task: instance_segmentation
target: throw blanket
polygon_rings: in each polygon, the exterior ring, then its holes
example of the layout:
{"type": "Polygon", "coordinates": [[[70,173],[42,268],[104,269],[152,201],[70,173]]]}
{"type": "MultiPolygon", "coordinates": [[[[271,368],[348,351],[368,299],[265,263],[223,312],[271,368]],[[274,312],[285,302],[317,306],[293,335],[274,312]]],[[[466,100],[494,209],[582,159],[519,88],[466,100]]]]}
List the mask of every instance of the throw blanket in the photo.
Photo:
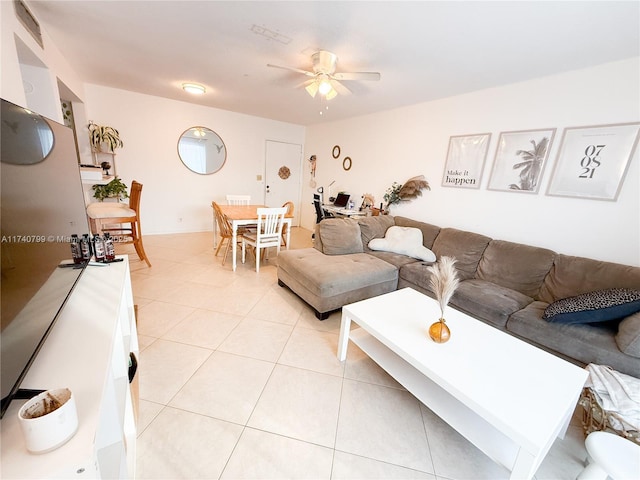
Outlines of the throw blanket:
{"type": "Polygon", "coordinates": [[[590,374],[584,386],[591,388],[602,408],[607,411],[615,413],[629,425],[623,425],[614,417],[610,418],[612,427],[623,430],[628,430],[630,425],[633,430],[640,431],[640,379],[615,371],[611,367],[593,364],[589,364],[586,368],[590,374]]]}

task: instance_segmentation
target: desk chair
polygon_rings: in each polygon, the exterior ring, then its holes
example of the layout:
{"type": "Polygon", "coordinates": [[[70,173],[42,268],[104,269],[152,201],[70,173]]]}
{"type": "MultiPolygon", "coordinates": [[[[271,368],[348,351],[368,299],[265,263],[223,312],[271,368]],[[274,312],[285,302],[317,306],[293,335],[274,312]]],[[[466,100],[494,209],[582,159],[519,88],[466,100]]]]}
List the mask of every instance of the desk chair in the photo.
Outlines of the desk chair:
{"type": "Polygon", "coordinates": [[[118,243],[133,243],[136,252],[141,260],[145,261],[150,268],[151,264],[146,254],[143,246],[139,211],[142,189],[143,185],[134,180],[130,188],[129,205],[111,202],[96,202],[92,203],[87,206],[87,214],[89,218],[91,230],[94,235],[109,232],[112,236],[119,237],[127,237],[131,239],[123,242],[120,239],[118,243]],[[123,224],[131,224],[128,228],[123,226],[123,224]]]}
{"type": "Polygon", "coordinates": [[[334,215],[322,208],[320,195],[314,193],[314,204],[316,215],[316,223],[320,223],[324,218],[329,218],[334,215]]]}
{"type": "Polygon", "coordinates": [[[227,194],[226,197],[227,205],[249,205],[251,202],[251,196],[249,195],[235,195],[227,194]]]}
{"type": "MultiPolygon", "coordinates": [[[[288,201],[283,204],[283,207],[287,208],[285,216],[293,216],[294,210],[294,204],[292,201],[288,201]]],[[[287,246],[286,241],[286,237],[289,226],[288,222],[283,224],[283,225],[281,238],[282,236],[282,243],[281,245],[286,247],[287,246]]]]}
{"type": "Polygon", "coordinates": [[[287,207],[281,207],[279,208],[258,208],[257,212],[258,214],[257,229],[255,233],[247,233],[242,235],[242,263],[245,263],[246,245],[250,245],[254,247],[255,251],[256,265],[256,272],[259,272],[261,254],[260,250],[270,247],[276,247],[279,255],[281,243],[282,228],[287,207]]]}

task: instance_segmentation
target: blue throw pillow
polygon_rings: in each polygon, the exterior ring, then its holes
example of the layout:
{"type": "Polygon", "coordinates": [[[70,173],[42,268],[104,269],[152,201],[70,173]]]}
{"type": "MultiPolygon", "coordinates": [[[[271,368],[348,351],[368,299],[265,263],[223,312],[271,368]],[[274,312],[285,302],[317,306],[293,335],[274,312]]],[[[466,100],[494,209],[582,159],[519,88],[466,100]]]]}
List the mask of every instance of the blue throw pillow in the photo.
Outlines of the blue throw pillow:
{"type": "Polygon", "coordinates": [[[554,323],[570,324],[591,323],[618,320],[640,311],[640,291],[626,288],[611,288],[613,289],[599,290],[559,300],[549,305],[545,310],[542,318],[554,323]]]}

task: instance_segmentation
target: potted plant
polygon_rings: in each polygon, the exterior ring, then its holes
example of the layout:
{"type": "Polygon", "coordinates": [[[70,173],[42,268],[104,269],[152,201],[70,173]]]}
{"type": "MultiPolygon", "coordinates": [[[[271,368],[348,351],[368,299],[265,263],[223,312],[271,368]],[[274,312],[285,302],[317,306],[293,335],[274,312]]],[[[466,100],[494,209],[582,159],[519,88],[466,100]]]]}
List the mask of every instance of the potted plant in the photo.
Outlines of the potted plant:
{"type": "Polygon", "coordinates": [[[121,139],[118,130],[109,126],[101,126],[96,124],[92,121],[89,121],[88,127],[91,147],[96,152],[113,153],[115,149],[123,147],[123,143],[121,139]]]}
{"type": "Polygon", "coordinates": [[[119,202],[122,199],[128,198],[127,186],[117,176],[108,183],[103,185],[93,185],[92,188],[94,192],[94,197],[102,202],[106,198],[117,198],[119,202]]]}

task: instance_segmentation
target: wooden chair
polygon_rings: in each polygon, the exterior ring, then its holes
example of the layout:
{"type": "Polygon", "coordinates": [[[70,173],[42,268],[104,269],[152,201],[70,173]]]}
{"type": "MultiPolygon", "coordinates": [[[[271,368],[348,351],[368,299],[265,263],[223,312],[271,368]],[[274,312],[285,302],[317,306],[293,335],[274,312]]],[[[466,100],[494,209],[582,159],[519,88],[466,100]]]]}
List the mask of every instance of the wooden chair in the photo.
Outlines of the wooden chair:
{"type": "Polygon", "coordinates": [[[249,205],[251,202],[251,196],[249,195],[235,195],[227,194],[226,197],[227,205],[249,205]]]}
{"type": "MultiPolygon", "coordinates": [[[[221,210],[219,205],[215,202],[212,202],[212,206],[214,210],[215,220],[218,226],[221,239],[213,256],[217,256],[226,240],[226,245],[223,256],[222,265],[224,265],[230,248],[233,236],[232,227],[227,218],[221,210]]],[[[237,234],[237,238],[241,239],[243,234],[238,231],[237,234]]]]}
{"type": "MultiPolygon", "coordinates": [[[[294,210],[294,204],[292,201],[288,201],[283,204],[283,207],[287,208],[287,210],[285,216],[289,217],[293,216],[294,210]]],[[[282,229],[282,233],[281,237],[282,239],[282,243],[281,245],[286,247],[287,246],[286,241],[286,237],[289,226],[289,224],[288,223],[284,223],[282,229]]]]}
{"type": "Polygon", "coordinates": [[[151,264],[146,254],[143,246],[140,219],[140,202],[143,185],[134,180],[131,185],[129,196],[129,205],[111,202],[98,202],[92,203],[87,206],[87,214],[89,218],[91,230],[93,234],[101,234],[107,232],[111,234],[120,243],[132,243],[140,260],[144,260],[150,268],[151,264]],[[129,240],[121,241],[122,237],[129,238],[129,240]],[[129,223],[129,227],[123,226],[129,223]]]}
{"type": "Polygon", "coordinates": [[[248,233],[243,235],[242,240],[242,263],[245,263],[246,245],[250,245],[255,248],[256,268],[256,272],[259,272],[261,254],[260,250],[264,250],[270,247],[276,247],[278,254],[280,250],[282,229],[284,217],[287,209],[286,207],[281,207],[277,208],[258,208],[257,212],[258,216],[257,229],[255,233],[248,233]]]}

